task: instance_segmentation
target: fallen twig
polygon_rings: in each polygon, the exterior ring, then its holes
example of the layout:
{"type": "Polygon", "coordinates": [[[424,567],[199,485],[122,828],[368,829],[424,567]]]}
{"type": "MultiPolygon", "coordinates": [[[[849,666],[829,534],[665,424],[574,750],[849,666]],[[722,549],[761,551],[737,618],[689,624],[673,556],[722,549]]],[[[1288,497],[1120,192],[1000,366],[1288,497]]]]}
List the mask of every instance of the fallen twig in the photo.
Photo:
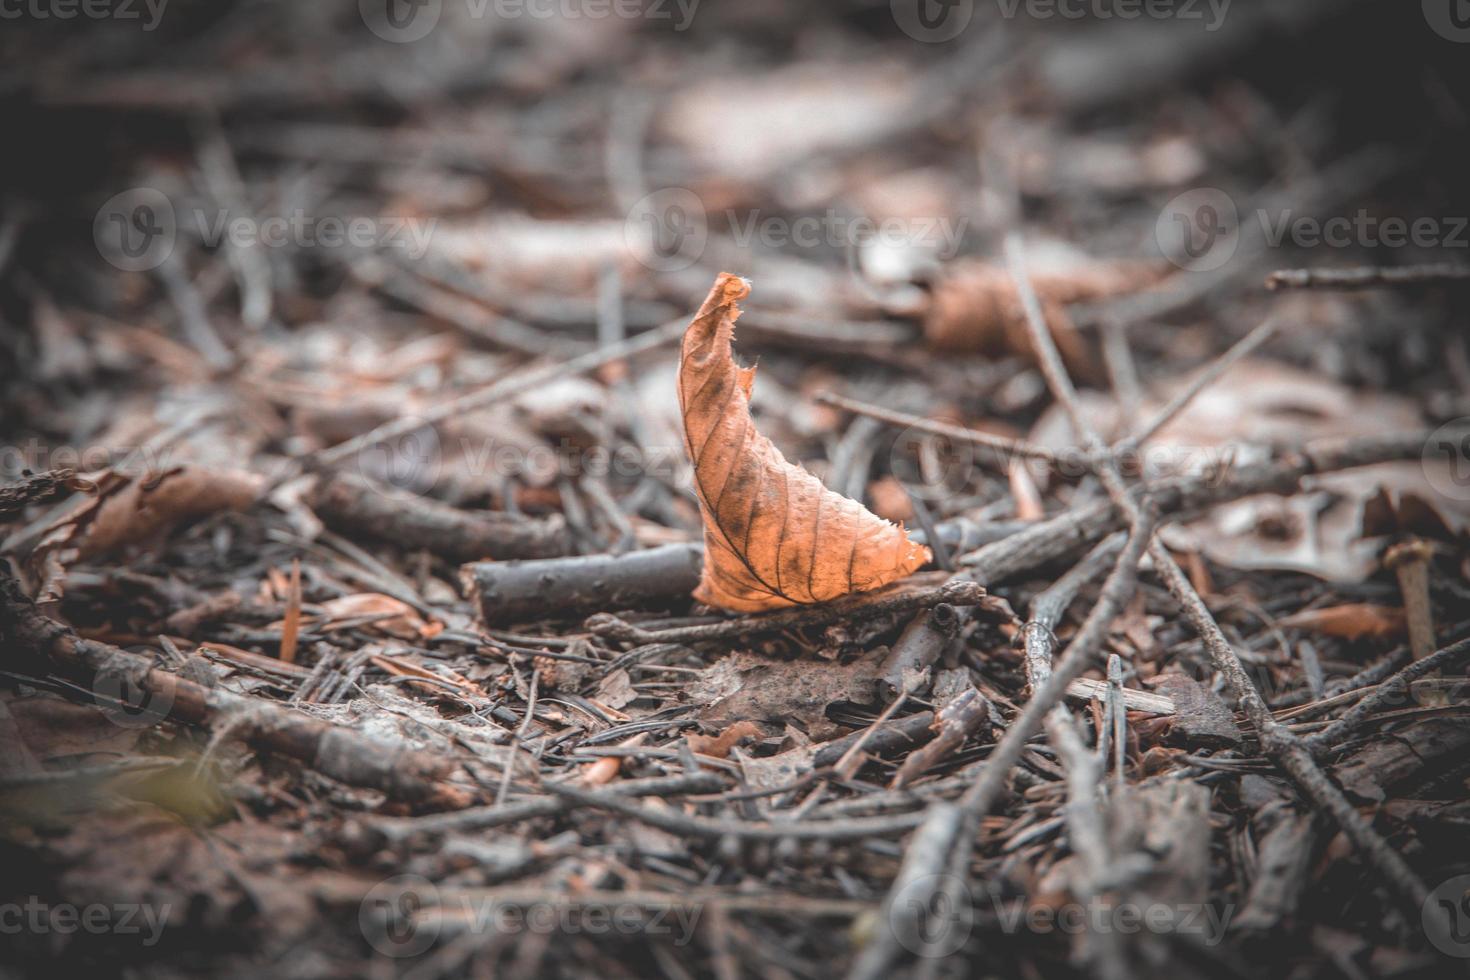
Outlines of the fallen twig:
{"type": "Polygon", "coordinates": [[[1273,271],[1266,278],[1266,288],[1274,290],[1285,288],[1355,289],[1383,286],[1403,286],[1465,281],[1470,278],[1470,267],[1448,263],[1403,267],[1362,267],[1335,269],[1298,269],[1273,271]]]}
{"type": "Polygon", "coordinates": [[[598,635],[633,643],[685,643],[741,637],[792,629],[829,625],[856,616],[875,616],[904,613],[941,604],[968,606],[981,604],[987,596],[985,589],[974,582],[960,579],[929,589],[908,590],[895,586],[882,593],[852,595],[835,601],[771,613],[745,616],[724,622],[652,631],[639,629],[609,614],[597,614],[587,620],[587,628],[598,635]]]}
{"type": "Polygon", "coordinates": [[[571,555],[572,541],[564,520],[558,514],[541,520],[497,512],[463,510],[429,498],[397,491],[360,476],[340,475],[324,478],[308,499],[312,508],[329,527],[346,532],[354,532],[416,548],[424,548],[451,561],[466,562],[482,559],[542,559],[571,555]]]}
{"type": "Polygon", "coordinates": [[[148,658],[78,636],[72,629],[41,614],[13,577],[0,569],[0,622],[12,647],[42,654],[63,673],[95,686],[110,678],[122,691],[141,692],[144,709],[158,719],[221,729],[257,748],[296,759],[325,775],[349,785],[369,788],[428,807],[455,808],[469,804],[468,791],[442,781],[456,767],[453,761],[310,717],[273,703],[206,686],[154,667],[148,658]]]}

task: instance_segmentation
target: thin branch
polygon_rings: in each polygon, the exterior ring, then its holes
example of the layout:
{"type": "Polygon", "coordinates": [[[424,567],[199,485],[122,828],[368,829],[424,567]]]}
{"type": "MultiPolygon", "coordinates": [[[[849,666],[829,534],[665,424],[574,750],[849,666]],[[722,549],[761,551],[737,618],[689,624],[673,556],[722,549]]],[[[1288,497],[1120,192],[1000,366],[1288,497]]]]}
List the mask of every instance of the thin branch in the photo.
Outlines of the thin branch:
{"type": "Polygon", "coordinates": [[[815,397],[818,402],[892,425],[948,438],[958,442],[997,450],[1006,454],[1005,463],[1014,456],[1037,459],[1055,464],[1059,458],[1056,452],[1033,443],[1011,439],[974,429],[945,423],[847,398],[831,392],[822,392],[815,397]]]}
{"type": "Polygon", "coordinates": [[[1303,739],[1304,744],[1315,755],[1319,756],[1330,750],[1366,724],[1380,710],[1400,704],[1415,680],[1447,667],[1470,655],[1470,638],[1465,638],[1423,659],[1411,662],[1382,683],[1348,712],[1325,728],[1303,739]]]}
{"type": "MultiPolygon", "coordinates": [[[[1248,719],[1255,725],[1263,752],[1296,782],[1309,798],[1335,819],[1338,825],[1403,898],[1411,912],[1422,909],[1429,891],[1404,861],[1323,774],[1304,745],[1282,725],[1276,721],[1201,598],[1163,545],[1155,543],[1149,549],[1157,570],[1204,641],[1213,664],[1237,698],[1248,719]]],[[[1013,234],[1006,243],[1034,345],[1051,389],[1067,411],[1081,440],[1090,447],[1101,441],[1083,414],[1074,388],[1049,333],[1024,268],[1024,254],[1019,238],[1013,234]]],[[[1100,457],[1097,474],[1118,508],[1131,517],[1139,509],[1111,460],[1100,457]]],[[[1442,916],[1442,910],[1434,909],[1426,913],[1442,916]]]]}
{"type": "Polygon", "coordinates": [[[1303,269],[1277,270],[1268,275],[1265,282],[1268,289],[1276,290],[1286,288],[1351,289],[1432,284],[1470,280],[1470,266],[1448,263],[1400,267],[1361,267],[1334,269],[1303,269]]]}
{"type": "Polygon", "coordinates": [[[689,319],[686,315],[620,343],[592,350],[567,361],[543,365],[511,374],[486,387],[426,408],[417,414],[386,423],[337,445],[315,452],[304,459],[318,466],[334,465],[375,444],[408,435],[425,425],[502,402],[539,387],[558,377],[580,375],[614,361],[657,348],[682,336],[689,319]]]}
{"type": "Polygon", "coordinates": [[[1200,393],[1216,382],[1235,364],[1258,348],[1275,333],[1279,319],[1272,317],[1261,323],[1196,376],[1186,387],[1172,398],[1142,429],[1120,441],[1117,447],[1121,450],[1134,448],[1148,441],[1189,406],[1200,393]]]}

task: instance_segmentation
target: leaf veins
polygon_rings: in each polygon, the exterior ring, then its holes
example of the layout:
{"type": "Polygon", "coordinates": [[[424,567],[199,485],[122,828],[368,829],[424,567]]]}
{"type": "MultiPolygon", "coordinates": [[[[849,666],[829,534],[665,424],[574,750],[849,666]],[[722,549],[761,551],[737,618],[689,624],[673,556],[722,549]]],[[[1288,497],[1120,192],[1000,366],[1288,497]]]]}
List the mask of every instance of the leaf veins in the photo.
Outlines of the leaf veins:
{"type": "Polygon", "coordinates": [[[695,486],[705,530],[705,563],[695,599],[731,611],[748,612],[827,601],[850,593],[874,590],[911,573],[929,560],[929,549],[910,540],[902,527],[878,518],[857,502],[830,491],[805,469],[791,464],[755,426],[748,405],[756,369],[736,367],[731,352],[734,324],[740,313],[738,302],[750,293],[747,281],[723,272],[683,337],[678,383],[686,450],[694,468],[695,486]]]}

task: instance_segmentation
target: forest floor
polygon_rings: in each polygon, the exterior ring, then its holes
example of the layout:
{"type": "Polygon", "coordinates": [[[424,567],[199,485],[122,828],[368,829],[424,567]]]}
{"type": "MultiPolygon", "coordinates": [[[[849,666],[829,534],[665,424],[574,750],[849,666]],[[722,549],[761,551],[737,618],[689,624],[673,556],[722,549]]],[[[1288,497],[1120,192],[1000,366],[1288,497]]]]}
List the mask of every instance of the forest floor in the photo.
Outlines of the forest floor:
{"type": "Polygon", "coordinates": [[[1181,18],[1063,23],[974,3],[954,38],[884,3],[637,5],[638,17],[522,16],[430,3],[435,23],[382,19],[355,4],[172,3],[155,24],[19,22],[0,42],[5,116],[27,140],[7,162],[0,239],[0,907],[0,970],[35,976],[63,967],[141,976],[1138,976],[1431,977],[1469,958],[1470,342],[1464,329],[1466,83],[1450,30],[1403,3],[1241,5],[1213,27],[1181,18]],[[681,339],[721,271],[744,277],[734,361],[759,366],[748,413],[681,388],[681,339]],[[926,545],[893,584],[838,598],[877,551],[810,496],[770,488],[757,430],[783,457],[926,545]],[[769,596],[742,613],[695,601],[707,550],[701,506],[724,515],[749,506],[739,558],[769,596]]]}

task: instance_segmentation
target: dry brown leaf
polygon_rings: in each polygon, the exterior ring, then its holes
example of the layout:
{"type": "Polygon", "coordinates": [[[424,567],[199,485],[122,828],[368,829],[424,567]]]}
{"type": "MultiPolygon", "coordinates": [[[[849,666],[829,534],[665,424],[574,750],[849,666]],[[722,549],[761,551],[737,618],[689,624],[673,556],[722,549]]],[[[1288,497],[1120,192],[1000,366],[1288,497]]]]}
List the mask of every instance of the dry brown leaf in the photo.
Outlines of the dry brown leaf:
{"type": "Polygon", "coordinates": [[[600,703],[614,710],[623,708],[640,696],[633,686],[627,670],[619,668],[608,673],[600,682],[595,693],[595,699],[600,703]]]}
{"type": "Polygon", "coordinates": [[[143,476],[107,470],[76,477],[76,489],[91,495],[44,529],[28,561],[39,584],[35,599],[44,604],[61,600],[68,567],[78,560],[94,558],[165,533],[174,526],[223,510],[244,510],[255,501],[264,483],[260,477],[241,471],[185,465],[143,476]]]}
{"type": "MultiPolygon", "coordinates": [[[[1008,268],[979,261],[952,263],[933,287],[924,321],[924,333],[929,346],[940,350],[1033,356],[1023,308],[1008,268]]],[[[1089,262],[1053,272],[1038,270],[1032,274],[1032,282],[1055,341],[1069,369],[1077,376],[1090,377],[1097,375],[1097,363],[1065,311],[1065,304],[1088,301],[1141,290],[1159,282],[1167,271],[1158,264],[1139,262],[1089,262]]]]}
{"type": "Polygon", "coordinates": [[[585,767],[581,774],[581,779],[584,785],[591,786],[602,786],[612,781],[620,772],[623,760],[620,756],[610,756],[601,759],[585,767]]]}
{"type": "Polygon", "coordinates": [[[748,407],[755,369],[736,367],[730,349],[739,302],[750,292],[747,281],[723,272],[683,338],[678,384],[686,450],[694,467],[694,482],[705,530],[705,563],[695,599],[731,611],[748,612],[830,600],[847,594],[877,589],[913,572],[929,560],[929,549],[910,540],[902,527],[876,517],[855,501],[832,492],[803,468],[791,464],[755,426],[748,407]]]}
{"type": "Polygon", "coordinates": [[[1366,637],[1385,638],[1401,635],[1405,630],[1405,615],[1403,609],[1367,603],[1354,603],[1299,612],[1280,620],[1278,625],[1283,628],[1295,628],[1350,640],[1366,637]]]}
{"type": "Polygon", "coordinates": [[[837,702],[868,703],[876,701],[876,687],[887,650],[881,646],[847,664],[807,659],[782,661],[742,652],[729,655],[703,671],[688,693],[693,701],[704,706],[699,713],[701,720],[714,724],[750,721],[774,723],[795,722],[814,738],[826,738],[836,733],[838,727],[826,719],[826,708],[837,702]]]}
{"type": "MultiPolygon", "coordinates": [[[[330,630],[345,622],[369,619],[372,627],[387,634],[405,639],[417,639],[431,637],[442,631],[444,625],[425,621],[412,607],[400,600],[380,593],[359,593],[338,597],[319,604],[314,623],[319,630],[330,630]]],[[[284,628],[283,621],[272,625],[277,628],[284,628]]]]}
{"type": "Polygon", "coordinates": [[[721,759],[728,757],[730,750],[742,739],[748,737],[759,737],[762,733],[761,728],[751,721],[739,721],[726,727],[721,733],[715,736],[708,736],[696,733],[687,734],[686,739],[692,751],[698,754],[721,759]]]}
{"type": "Polygon", "coordinates": [[[260,477],[241,471],[220,470],[201,466],[179,466],[157,475],[135,479],[103,499],[79,543],[81,558],[95,557],[126,545],[146,540],[176,525],[224,510],[243,510],[254,502],[264,483],[260,477]]]}

